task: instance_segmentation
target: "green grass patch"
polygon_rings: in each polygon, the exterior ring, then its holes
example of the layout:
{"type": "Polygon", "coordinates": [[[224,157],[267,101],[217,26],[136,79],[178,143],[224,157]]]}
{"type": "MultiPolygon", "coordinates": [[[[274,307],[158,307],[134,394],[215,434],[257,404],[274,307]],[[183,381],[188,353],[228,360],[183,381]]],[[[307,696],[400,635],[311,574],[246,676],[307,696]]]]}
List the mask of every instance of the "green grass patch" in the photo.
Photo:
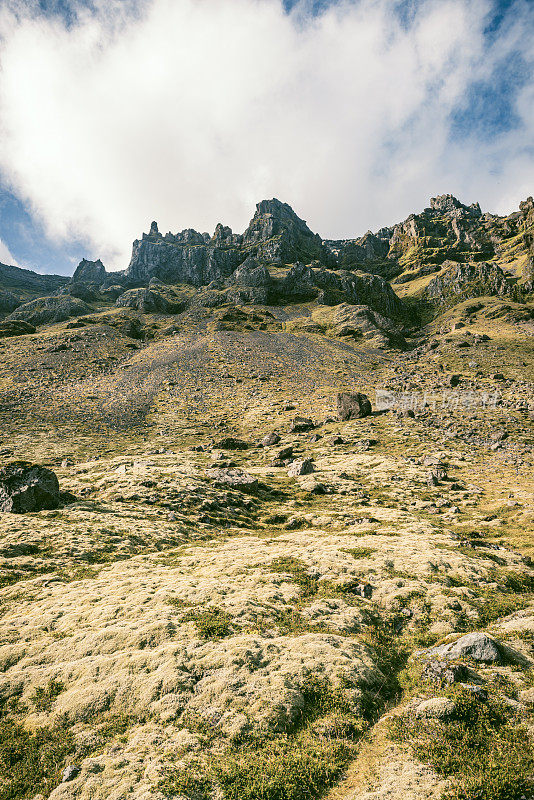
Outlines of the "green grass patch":
{"type": "Polygon", "coordinates": [[[212,607],[201,611],[191,611],[182,618],[183,622],[192,621],[195,623],[199,636],[204,639],[215,639],[222,638],[231,634],[232,630],[229,616],[222,610],[216,607],[212,607]]]}
{"type": "Polygon", "coordinates": [[[291,557],[281,557],[276,559],[269,565],[268,569],[272,572],[283,574],[287,573],[299,587],[300,593],[302,598],[313,596],[317,594],[319,587],[319,580],[309,572],[309,567],[298,559],[291,557]]]}
{"type": "Polygon", "coordinates": [[[491,698],[484,702],[465,690],[455,690],[452,695],[456,705],[456,711],[453,717],[446,720],[430,719],[416,719],[408,713],[390,723],[390,735],[396,741],[407,743],[420,761],[430,764],[439,774],[452,780],[453,788],[445,796],[451,800],[519,800],[523,796],[529,796],[533,789],[534,756],[526,729],[517,723],[508,709],[497,700],[491,698]]]}
{"type": "Polygon", "coordinates": [[[321,739],[307,732],[297,737],[279,737],[260,746],[255,746],[231,756],[216,766],[216,777],[226,800],[311,800],[318,797],[338,779],[351,756],[352,748],[345,742],[321,739]]]}
{"type": "Polygon", "coordinates": [[[64,689],[64,685],[62,682],[51,679],[45,687],[37,687],[34,692],[31,698],[37,711],[45,712],[49,712],[51,709],[54,701],[64,689]]]}
{"type": "Polygon", "coordinates": [[[52,727],[42,727],[30,732],[22,725],[10,719],[6,718],[0,721],[0,800],[25,800],[39,794],[47,797],[60,782],[61,773],[65,766],[67,757],[74,751],[74,738],[68,729],[60,725],[52,727]]]}
{"type": "Polygon", "coordinates": [[[366,547],[356,547],[354,548],[347,548],[342,551],[345,552],[352,556],[356,559],[370,557],[375,551],[376,553],[376,548],[366,547]]]}

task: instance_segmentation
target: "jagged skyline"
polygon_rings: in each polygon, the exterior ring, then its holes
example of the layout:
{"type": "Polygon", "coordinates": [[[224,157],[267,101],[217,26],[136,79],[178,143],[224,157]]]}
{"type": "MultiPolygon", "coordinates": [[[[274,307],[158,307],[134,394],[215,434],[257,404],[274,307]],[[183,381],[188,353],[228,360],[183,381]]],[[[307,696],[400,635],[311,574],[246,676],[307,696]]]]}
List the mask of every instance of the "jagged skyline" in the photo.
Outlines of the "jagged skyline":
{"type": "Polygon", "coordinates": [[[534,119],[532,114],[534,7],[524,1],[461,0],[286,2],[279,0],[221,0],[208,4],[187,0],[135,0],[89,4],[81,0],[27,2],[8,0],[2,8],[0,58],[0,257],[40,271],[71,273],[80,257],[101,258],[113,269],[125,268],[129,256],[127,244],[156,217],[164,230],[177,230],[192,223],[201,230],[213,230],[220,217],[235,230],[244,230],[251,205],[260,197],[279,197],[291,204],[325,238],[357,236],[382,224],[393,225],[436,193],[451,192],[468,204],[478,199],[484,210],[509,214],[532,191],[534,119]]]}

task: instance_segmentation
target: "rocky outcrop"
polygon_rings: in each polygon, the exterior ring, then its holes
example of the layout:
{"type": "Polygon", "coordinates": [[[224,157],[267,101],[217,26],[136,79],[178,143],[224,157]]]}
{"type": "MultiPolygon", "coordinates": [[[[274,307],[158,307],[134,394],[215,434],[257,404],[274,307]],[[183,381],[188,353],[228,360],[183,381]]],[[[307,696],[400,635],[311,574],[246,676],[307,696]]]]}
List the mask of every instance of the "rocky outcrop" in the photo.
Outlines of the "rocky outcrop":
{"type": "Polygon", "coordinates": [[[391,319],[371,310],[368,306],[342,303],[333,307],[318,308],[312,313],[313,324],[319,325],[319,331],[338,337],[350,337],[354,339],[364,339],[372,345],[380,347],[390,346],[404,349],[407,345],[403,332],[403,327],[391,319]]]}
{"type": "Polygon", "coordinates": [[[224,236],[226,229],[218,228],[212,241],[208,235],[188,229],[174,235],[168,232],[164,237],[159,231],[157,223],[153,221],[149,234],[143,234],[142,240],[136,240],[133,245],[132,257],[126,273],[128,280],[138,283],[147,283],[153,276],[169,283],[187,283],[197,286],[204,286],[217,279],[228,277],[247,256],[236,248],[231,233],[224,236]]]}
{"type": "Polygon", "coordinates": [[[393,228],[384,228],[376,233],[369,231],[363,236],[355,239],[339,240],[329,240],[325,242],[335,257],[339,267],[346,270],[361,270],[381,275],[387,278],[397,275],[400,268],[394,259],[388,259],[391,239],[393,228]]]}
{"type": "Polygon", "coordinates": [[[515,300],[520,299],[520,292],[512,279],[497,264],[484,262],[474,263],[455,263],[451,262],[446,264],[443,270],[427,285],[422,293],[422,298],[433,304],[443,306],[450,306],[468,299],[486,295],[510,298],[515,300]]]}
{"type": "Polygon", "coordinates": [[[281,265],[301,261],[307,263],[316,260],[328,266],[335,266],[335,259],[330,251],[323,243],[319,235],[313,233],[302,219],[298,217],[290,206],[275,199],[261,201],[257,204],[255,214],[243,236],[243,246],[253,251],[258,259],[271,264],[281,265]]]}
{"type": "Polygon", "coordinates": [[[127,272],[128,280],[136,282],[146,282],[152,275],[168,282],[183,282],[203,287],[214,281],[227,278],[251,255],[264,264],[282,265],[301,260],[307,262],[318,260],[326,266],[335,266],[335,258],[317,234],[312,233],[304,221],[297,216],[290,206],[275,199],[263,201],[257,205],[255,214],[244,234],[234,234],[229,227],[218,224],[212,237],[189,228],[177,234],[161,234],[156,223],[152,223],[149,233],[134,242],[132,256],[127,272]]]}
{"type": "Polygon", "coordinates": [[[0,512],[22,513],[37,511],[44,509],[54,509],[59,505],[60,499],[58,479],[54,472],[44,467],[21,461],[14,461],[0,469],[0,512]]]}
{"type": "Polygon", "coordinates": [[[107,275],[106,270],[100,259],[93,261],[82,259],[72,276],[71,283],[91,283],[100,285],[105,282],[107,275]]]}
{"type": "Polygon", "coordinates": [[[172,314],[179,313],[185,309],[187,304],[166,287],[161,287],[149,286],[151,287],[132,289],[127,291],[120,295],[116,301],[116,306],[135,309],[144,313],[155,313],[172,314]]]}
{"type": "Polygon", "coordinates": [[[10,292],[6,291],[0,291],[0,313],[5,312],[10,312],[19,306],[21,302],[20,299],[10,292]]]}
{"type": "Polygon", "coordinates": [[[16,321],[21,320],[29,323],[33,325],[39,325],[64,321],[71,317],[76,317],[83,316],[90,313],[92,309],[84,302],[78,298],[74,298],[68,295],[62,295],[58,296],[51,296],[38,298],[22,305],[15,310],[7,319],[9,321],[16,321]]]}

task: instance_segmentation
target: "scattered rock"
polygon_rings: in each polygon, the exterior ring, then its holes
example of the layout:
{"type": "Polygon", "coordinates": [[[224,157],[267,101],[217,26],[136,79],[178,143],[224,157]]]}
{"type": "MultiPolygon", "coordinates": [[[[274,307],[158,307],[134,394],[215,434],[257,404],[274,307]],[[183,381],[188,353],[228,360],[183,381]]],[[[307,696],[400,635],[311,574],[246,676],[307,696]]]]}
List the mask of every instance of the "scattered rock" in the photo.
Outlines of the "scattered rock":
{"type": "Polygon", "coordinates": [[[217,448],[229,450],[247,450],[250,446],[247,442],[233,437],[226,437],[221,440],[215,445],[217,448]]]}
{"type": "Polygon", "coordinates": [[[490,636],[482,632],[473,632],[466,635],[454,642],[436,647],[429,651],[433,655],[448,659],[468,658],[481,663],[523,663],[527,661],[524,656],[490,636]]]}
{"type": "Polygon", "coordinates": [[[78,776],[80,772],[80,767],[73,765],[69,765],[63,770],[62,777],[62,783],[68,782],[74,779],[78,776]]]}
{"type": "Polygon", "coordinates": [[[280,442],[281,438],[275,431],[271,433],[267,434],[261,442],[262,446],[267,447],[276,445],[280,442]]]}
{"type": "Polygon", "coordinates": [[[449,685],[466,680],[469,676],[469,670],[465,665],[453,663],[447,660],[432,659],[425,664],[422,674],[422,679],[445,685],[449,685]]]}

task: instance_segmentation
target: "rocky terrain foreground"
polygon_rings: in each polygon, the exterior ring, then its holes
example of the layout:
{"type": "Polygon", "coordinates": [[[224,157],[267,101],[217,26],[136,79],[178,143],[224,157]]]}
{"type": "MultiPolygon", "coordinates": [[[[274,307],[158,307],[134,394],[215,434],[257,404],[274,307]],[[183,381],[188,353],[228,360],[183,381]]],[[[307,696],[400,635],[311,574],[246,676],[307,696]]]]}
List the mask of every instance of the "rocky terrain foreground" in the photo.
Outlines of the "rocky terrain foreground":
{"type": "Polygon", "coordinates": [[[320,239],[285,203],[263,201],[244,235],[219,225],[213,236],[189,230],[163,236],[155,225],[134,244],[131,265],[122,273],[107,272],[101,262],[83,261],[71,279],[0,267],[0,800],[166,800],[315,800],[520,800],[534,797],[534,590],[533,325],[534,203],[530,197],[510,217],[497,217],[445,194],[399,225],[339,243],[320,239]]]}

